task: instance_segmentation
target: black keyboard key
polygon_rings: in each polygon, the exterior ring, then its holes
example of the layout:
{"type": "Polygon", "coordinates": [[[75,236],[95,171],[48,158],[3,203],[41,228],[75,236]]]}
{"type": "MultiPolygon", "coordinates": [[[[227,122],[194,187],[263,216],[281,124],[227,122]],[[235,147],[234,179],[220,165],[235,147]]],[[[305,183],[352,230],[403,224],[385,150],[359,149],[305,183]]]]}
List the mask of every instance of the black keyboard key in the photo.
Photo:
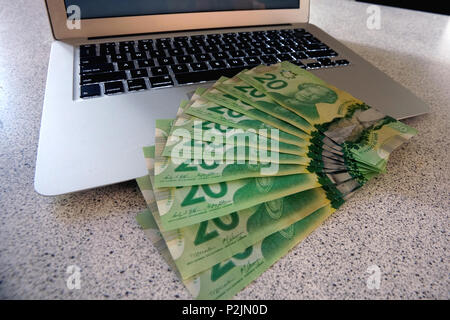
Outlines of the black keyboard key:
{"type": "Polygon", "coordinates": [[[89,97],[100,96],[101,94],[100,84],[93,84],[91,85],[87,85],[81,86],[81,98],[85,98],[89,97]]]}
{"type": "Polygon", "coordinates": [[[317,63],[308,63],[307,66],[308,69],[317,69],[321,68],[321,64],[316,62],[317,63]]]}
{"type": "Polygon", "coordinates": [[[252,66],[256,66],[261,64],[261,60],[257,57],[247,57],[243,59],[247,64],[247,65],[252,66]]]}
{"type": "Polygon", "coordinates": [[[237,33],[238,37],[241,36],[248,36],[252,35],[252,32],[248,31],[244,32],[239,32],[237,33]]]}
{"type": "Polygon", "coordinates": [[[160,66],[170,65],[175,63],[172,57],[160,57],[162,58],[158,58],[157,60],[160,66]]]}
{"type": "Polygon", "coordinates": [[[154,50],[153,47],[152,43],[140,42],[139,41],[138,48],[142,51],[147,51],[154,50]]]}
{"type": "Polygon", "coordinates": [[[209,63],[211,67],[211,68],[216,69],[222,69],[226,68],[226,64],[225,61],[210,61],[209,63]]]}
{"type": "Polygon", "coordinates": [[[109,43],[107,44],[100,44],[100,55],[104,55],[103,56],[107,55],[116,54],[116,47],[114,43],[109,43]]]}
{"type": "Polygon", "coordinates": [[[190,37],[192,41],[193,40],[203,40],[205,37],[205,35],[194,35],[190,37]]]}
{"type": "Polygon", "coordinates": [[[237,40],[233,38],[234,39],[230,38],[224,38],[223,40],[222,38],[223,45],[227,45],[232,46],[236,43],[237,43],[237,40]]]}
{"type": "Polygon", "coordinates": [[[246,52],[248,56],[260,56],[261,54],[261,50],[257,49],[245,49],[247,50],[243,50],[246,52]]]}
{"type": "Polygon", "coordinates": [[[139,68],[154,67],[155,65],[154,61],[152,59],[150,60],[138,60],[138,64],[139,68]]]}
{"type": "Polygon", "coordinates": [[[127,82],[129,91],[134,91],[143,90],[147,89],[146,84],[144,79],[135,79],[133,80],[128,80],[127,82]]]}
{"type": "Polygon", "coordinates": [[[189,69],[186,64],[179,64],[177,65],[172,65],[171,67],[173,72],[176,73],[184,73],[189,72],[189,69]]]}
{"type": "Polygon", "coordinates": [[[268,47],[275,47],[283,45],[281,44],[281,40],[277,40],[275,41],[266,41],[267,48],[268,47]]]}
{"type": "Polygon", "coordinates": [[[229,65],[233,68],[234,67],[239,67],[244,65],[244,61],[243,63],[242,59],[237,58],[235,59],[228,59],[227,61],[229,65]]]}
{"type": "Polygon", "coordinates": [[[242,43],[247,45],[248,47],[249,45],[249,43],[253,41],[253,40],[250,35],[248,36],[238,36],[237,38],[239,41],[241,45],[242,43]]]}
{"type": "Polygon", "coordinates": [[[148,59],[147,54],[144,52],[136,52],[131,54],[131,59],[134,60],[143,60],[148,59]]]}
{"type": "Polygon", "coordinates": [[[80,59],[80,65],[85,65],[98,64],[107,63],[107,58],[103,56],[96,56],[94,57],[85,57],[80,59]]]}
{"type": "Polygon", "coordinates": [[[221,40],[220,36],[219,38],[214,38],[208,39],[207,43],[210,45],[217,45],[222,43],[221,40]]]}
{"type": "Polygon", "coordinates": [[[155,67],[151,68],[151,71],[154,76],[168,75],[168,70],[166,66],[161,66],[159,67],[155,67]]]}
{"type": "Polygon", "coordinates": [[[308,57],[305,52],[300,51],[300,52],[293,53],[292,56],[293,56],[297,59],[299,60],[304,59],[308,59],[308,57]]]}
{"type": "Polygon", "coordinates": [[[331,59],[329,58],[320,58],[316,60],[322,64],[326,63],[331,62],[331,59]]]}
{"type": "Polygon", "coordinates": [[[221,60],[228,59],[229,57],[229,55],[225,52],[218,52],[216,53],[212,53],[212,56],[217,60],[221,60]]]}
{"type": "Polygon", "coordinates": [[[145,69],[135,69],[130,71],[131,76],[133,79],[136,78],[140,78],[147,77],[149,76],[147,70],[145,69]]]}
{"type": "Polygon", "coordinates": [[[124,92],[124,86],[122,82],[120,81],[116,81],[118,82],[108,82],[104,84],[105,88],[105,94],[109,94],[122,93],[124,92]]]}
{"type": "Polygon", "coordinates": [[[177,49],[181,49],[187,47],[189,47],[189,43],[187,41],[177,40],[179,41],[174,41],[173,43],[173,47],[177,49]]]}
{"type": "Polygon", "coordinates": [[[245,67],[240,67],[238,68],[231,68],[225,69],[211,70],[195,72],[179,74],[175,75],[176,78],[179,84],[183,84],[196,83],[208,81],[214,81],[218,80],[221,76],[232,77],[238,73],[245,69],[245,67]]]}
{"type": "Polygon", "coordinates": [[[112,72],[93,74],[89,74],[81,75],[81,80],[80,78],[81,85],[95,83],[103,82],[112,81],[122,80],[127,78],[126,73],[123,71],[118,71],[116,72],[112,72]]]}
{"type": "Polygon", "coordinates": [[[194,47],[203,47],[209,45],[204,41],[197,40],[195,41],[191,41],[191,46],[194,47]]]}
{"type": "Polygon", "coordinates": [[[195,71],[198,71],[207,70],[208,68],[207,64],[203,62],[200,62],[196,63],[192,63],[190,64],[191,68],[195,71]]]}
{"type": "Polygon", "coordinates": [[[223,36],[221,37],[226,38],[235,38],[237,35],[237,33],[225,33],[221,35],[223,36]]]}
{"type": "Polygon", "coordinates": [[[135,66],[133,61],[128,61],[126,62],[119,62],[117,63],[118,67],[118,69],[122,71],[123,70],[128,70],[135,69],[135,66]]]}
{"type": "Polygon", "coordinates": [[[245,55],[245,53],[241,50],[235,50],[233,51],[229,51],[229,55],[233,58],[237,58],[244,57],[245,55]]]}
{"type": "Polygon", "coordinates": [[[159,50],[172,49],[172,46],[170,42],[162,42],[160,43],[156,43],[155,47],[159,50]]]}
{"type": "Polygon", "coordinates": [[[167,37],[165,38],[159,38],[155,40],[156,45],[157,44],[165,43],[169,43],[173,40],[172,39],[167,37]]]}
{"type": "Polygon", "coordinates": [[[286,46],[287,46],[291,48],[296,48],[299,44],[296,42],[292,40],[288,40],[287,42],[286,40],[286,46]]]}
{"type": "Polygon", "coordinates": [[[85,65],[81,65],[81,69],[80,72],[84,74],[85,73],[98,73],[109,72],[114,71],[114,65],[111,63],[107,63],[105,64],[101,64],[85,65]]]}
{"type": "Polygon", "coordinates": [[[138,44],[153,44],[154,40],[153,42],[153,39],[144,39],[142,40],[138,40],[138,44]]]}
{"type": "Polygon", "coordinates": [[[179,63],[181,64],[193,62],[193,60],[192,56],[188,55],[183,55],[185,56],[177,56],[176,58],[178,62],[179,63]]]}
{"type": "Polygon", "coordinates": [[[150,83],[152,88],[164,87],[173,86],[174,84],[172,78],[168,75],[163,76],[153,77],[149,78],[150,83]]]}
{"type": "Polygon", "coordinates": [[[155,50],[151,49],[153,50],[149,50],[150,57],[153,58],[157,58],[166,57],[166,53],[163,51],[159,50],[155,50]]]}
{"type": "Polygon", "coordinates": [[[289,61],[293,60],[293,58],[290,54],[284,53],[279,53],[281,54],[277,54],[276,57],[281,61],[289,61]]]}
{"type": "Polygon", "coordinates": [[[335,64],[341,66],[349,65],[351,63],[347,60],[343,59],[339,60],[337,60],[336,59],[335,64]]]}
{"type": "Polygon", "coordinates": [[[84,46],[80,46],[80,57],[87,57],[96,56],[96,45],[82,45],[84,46]]]}
{"type": "Polygon", "coordinates": [[[128,45],[126,46],[119,47],[119,53],[124,55],[128,53],[135,53],[136,51],[134,47],[135,46],[128,45]]]}
{"type": "Polygon", "coordinates": [[[251,43],[250,44],[255,48],[261,48],[259,49],[266,47],[266,44],[261,41],[255,41],[251,43]]]}
{"type": "Polygon", "coordinates": [[[316,60],[323,66],[328,67],[336,65],[334,64],[336,63],[332,61],[328,58],[320,58],[316,60]]]}
{"type": "Polygon", "coordinates": [[[288,46],[277,46],[276,49],[281,53],[291,53],[293,50],[288,46]]]}
{"type": "Polygon", "coordinates": [[[196,58],[198,62],[208,61],[211,60],[211,56],[207,53],[203,53],[205,54],[199,54],[195,55],[196,58]]]}
{"type": "Polygon", "coordinates": [[[320,40],[314,37],[307,37],[307,39],[309,43],[320,44],[322,43],[320,40]]]}
{"type": "Polygon", "coordinates": [[[203,50],[208,53],[214,53],[219,51],[218,47],[215,45],[210,45],[203,47],[203,50]]]}
{"type": "Polygon", "coordinates": [[[316,58],[331,57],[337,56],[337,54],[335,51],[331,50],[324,50],[322,51],[311,51],[307,52],[308,57],[312,58],[316,58]]]}
{"type": "Polygon", "coordinates": [[[278,62],[278,61],[275,56],[271,55],[262,55],[264,56],[260,56],[260,59],[266,64],[274,64],[278,62]]]}
{"type": "Polygon", "coordinates": [[[135,42],[133,41],[123,41],[118,43],[119,47],[134,46],[135,42]]]}
{"type": "Polygon", "coordinates": [[[225,44],[217,46],[223,51],[231,51],[235,50],[235,47],[233,45],[229,44],[225,44]]]}
{"type": "Polygon", "coordinates": [[[184,51],[182,49],[176,48],[177,49],[172,49],[168,50],[170,56],[180,56],[184,55],[184,51]]]}
{"type": "Polygon", "coordinates": [[[220,34],[210,34],[206,35],[206,37],[208,40],[213,39],[219,39],[223,36],[220,34]]]}
{"type": "Polygon", "coordinates": [[[243,42],[235,44],[236,48],[240,50],[249,49],[251,49],[251,45],[249,43],[245,42],[243,42]]]}
{"type": "Polygon", "coordinates": [[[326,50],[330,48],[323,44],[305,44],[304,47],[309,51],[315,51],[326,50]]]}
{"type": "Polygon", "coordinates": [[[274,54],[278,53],[275,49],[270,47],[265,47],[267,48],[261,48],[261,51],[266,55],[274,54]]]}
{"type": "Polygon", "coordinates": [[[129,61],[128,57],[126,56],[128,55],[122,54],[114,54],[116,55],[111,55],[111,61],[114,62],[122,62],[129,61]]]}
{"type": "Polygon", "coordinates": [[[202,52],[202,50],[198,47],[187,47],[186,50],[187,53],[190,54],[201,54],[202,52]]]}

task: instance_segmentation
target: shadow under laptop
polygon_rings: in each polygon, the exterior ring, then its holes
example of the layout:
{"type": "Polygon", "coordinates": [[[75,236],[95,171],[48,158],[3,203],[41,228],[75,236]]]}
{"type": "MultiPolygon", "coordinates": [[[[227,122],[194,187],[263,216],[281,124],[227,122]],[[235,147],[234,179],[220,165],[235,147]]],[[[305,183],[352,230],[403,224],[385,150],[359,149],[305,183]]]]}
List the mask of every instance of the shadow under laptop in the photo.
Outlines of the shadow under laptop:
{"type": "Polygon", "coordinates": [[[86,222],[92,220],[105,219],[105,220],[116,217],[132,215],[133,219],[137,213],[145,209],[146,205],[144,200],[135,180],[132,180],[116,184],[54,197],[52,199],[55,206],[54,214],[56,219],[60,220],[64,220],[68,223],[82,221],[86,222]]]}

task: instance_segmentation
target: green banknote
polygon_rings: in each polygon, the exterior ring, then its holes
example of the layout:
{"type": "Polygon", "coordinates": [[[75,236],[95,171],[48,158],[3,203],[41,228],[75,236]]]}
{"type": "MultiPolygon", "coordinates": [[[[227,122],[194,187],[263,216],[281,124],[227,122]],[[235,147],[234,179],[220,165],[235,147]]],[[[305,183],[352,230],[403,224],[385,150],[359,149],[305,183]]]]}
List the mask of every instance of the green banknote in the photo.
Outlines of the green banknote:
{"type": "MultiPolygon", "coordinates": [[[[357,189],[361,186],[357,180],[353,179],[338,183],[341,176],[333,174],[323,174],[309,173],[307,174],[297,174],[285,176],[273,176],[235,180],[215,184],[197,185],[186,187],[155,188],[155,194],[159,211],[161,215],[161,222],[164,230],[170,230],[202,222],[254,206],[264,202],[270,201],[303,191],[320,187],[326,188],[343,198],[357,189]]],[[[157,153],[152,159],[150,154],[147,160],[154,163],[154,157],[161,156],[157,153]]],[[[154,176],[154,172],[149,172],[150,176],[154,176]]]]}
{"type": "Polygon", "coordinates": [[[192,102],[182,101],[179,110],[168,135],[176,137],[190,136],[192,140],[196,140],[210,142],[214,142],[222,144],[233,144],[251,147],[252,148],[261,148],[271,150],[272,146],[276,147],[276,148],[296,154],[301,150],[299,146],[285,143],[259,135],[253,131],[245,131],[242,129],[228,127],[223,125],[202,119],[186,114],[183,110],[192,102]],[[261,144],[260,141],[267,141],[267,144],[261,144]],[[216,141],[220,138],[220,142],[216,141]]]}
{"type": "MultiPolygon", "coordinates": [[[[167,232],[162,231],[162,235],[166,242],[172,257],[182,278],[185,279],[212,267],[218,262],[231,257],[249,246],[307,216],[322,207],[330,204],[334,207],[338,207],[343,202],[342,198],[333,199],[334,194],[321,188],[317,188],[268,202],[224,216],[167,232]]],[[[160,223],[160,217],[157,208],[151,180],[148,175],[137,179],[139,187],[156,220],[160,223]]],[[[153,171],[150,166],[149,171],[153,171]]]]}
{"type": "Polygon", "coordinates": [[[294,145],[302,145],[306,142],[299,137],[278,129],[261,121],[253,119],[243,114],[230,109],[201,97],[195,100],[185,108],[184,112],[190,115],[209,121],[229,127],[249,131],[255,132],[260,135],[294,145]],[[277,135],[273,135],[275,131],[277,135]]]}
{"type": "MultiPolygon", "coordinates": [[[[172,127],[169,133],[170,140],[178,141],[180,136],[190,140],[212,142],[219,145],[230,145],[243,146],[251,148],[261,148],[265,150],[278,150],[284,153],[299,155],[304,155],[308,149],[298,145],[287,143],[261,135],[258,135],[255,130],[246,130],[239,128],[231,128],[206,120],[191,116],[189,119],[184,115],[182,115],[173,120],[172,127]]],[[[278,131],[273,133],[277,135],[278,131]]]]}
{"type": "Polygon", "coordinates": [[[319,178],[316,174],[296,174],[287,176],[273,177],[251,178],[231,181],[208,185],[197,185],[186,187],[159,188],[155,190],[158,208],[161,215],[162,226],[165,231],[182,227],[223,216],[227,214],[254,206],[261,203],[273,200],[295,193],[315,188],[322,187],[319,178]]]}
{"type": "MultiPolygon", "coordinates": [[[[155,138],[158,155],[156,159],[157,166],[158,182],[165,181],[166,185],[157,185],[158,187],[167,186],[182,186],[193,185],[195,180],[200,184],[207,181],[201,178],[207,178],[200,173],[208,169],[214,168],[218,165],[223,164],[225,157],[218,158],[211,156],[214,146],[205,142],[188,140],[184,142],[179,137],[177,141],[174,136],[167,138],[166,132],[170,132],[171,120],[157,120],[156,125],[157,129],[155,138]],[[186,152],[174,150],[180,143],[188,146],[190,151],[186,152]],[[181,176],[180,171],[184,171],[186,173],[181,176]],[[200,151],[193,151],[200,146],[200,151]],[[205,148],[209,152],[204,152],[205,148]],[[176,176],[179,180],[174,179],[176,176]],[[175,185],[178,180],[179,184],[175,185]]],[[[243,153],[238,148],[234,148],[232,161],[227,161],[231,158],[226,157],[225,164],[233,168],[239,169],[239,174],[235,169],[234,176],[229,174],[219,177],[217,174],[215,178],[221,182],[243,178],[247,175],[250,177],[285,174],[277,174],[282,164],[297,164],[307,167],[307,171],[311,173],[334,175],[333,181],[340,183],[344,181],[341,177],[357,178],[361,185],[373,176],[373,170],[360,167],[351,168],[342,161],[337,161],[333,159],[310,152],[304,157],[280,153],[264,152],[260,150],[253,153],[246,147],[243,153]],[[253,172],[258,168],[262,169],[261,174],[253,172]],[[247,161],[234,161],[236,160],[245,160],[247,161]]],[[[222,155],[229,155],[225,151],[222,155]]],[[[224,147],[220,144],[219,148],[224,147]]]]}
{"type": "MultiPolygon", "coordinates": [[[[316,173],[333,174],[338,183],[345,182],[344,177],[350,178],[346,168],[341,164],[332,165],[331,163],[323,164],[323,167],[316,167],[311,163],[311,159],[305,158],[305,162],[309,161],[309,165],[286,164],[253,162],[246,161],[242,162],[236,161],[211,161],[166,157],[163,153],[160,157],[161,152],[165,147],[167,141],[164,136],[157,135],[156,140],[156,147],[158,155],[155,159],[155,186],[158,188],[220,183],[221,182],[248,178],[263,177],[268,175],[279,176],[294,174],[309,173],[316,173]]],[[[158,121],[157,127],[161,129],[165,122],[158,121]]],[[[364,171],[360,174],[366,174],[364,171]]]]}
{"type": "Polygon", "coordinates": [[[283,143],[272,140],[265,141],[263,137],[258,137],[257,141],[250,145],[258,145],[258,147],[250,147],[245,145],[245,143],[227,144],[217,144],[214,142],[192,139],[189,131],[185,136],[179,135],[172,128],[175,121],[167,119],[159,119],[156,124],[157,128],[155,140],[157,147],[163,146],[162,156],[183,159],[192,159],[210,161],[221,161],[225,160],[240,161],[256,161],[266,163],[297,164],[333,170],[346,170],[344,158],[336,154],[333,154],[324,149],[315,149],[311,146],[301,154],[295,154],[297,151],[286,149],[283,143]]]}
{"type": "MultiPolygon", "coordinates": [[[[330,157],[338,157],[341,155],[339,151],[339,146],[331,140],[322,135],[310,136],[303,131],[288,123],[258,109],[236,98],[229,94],[220,91],[216,89],[209,89],[202,94],[202,98],[209,100],[224,107],[225,108],[221,109],[224,113],[226,109],[229,109],[228,113],[234,111],[265,123],[279,130],[288,132],[298,137],[296,144],[305,149],[306,148],[310,151],[317,152],[322,150],[328,153],[330,157]]],[[[276,108],[290,112],[290,111],[278,105],[276,108]]],[[[218,115],[212,115],[209,119],[213,119],[218,115]]],[[[224,85],[224,82],[219,82],[219,85],[224,85]]],[[[208,113],[208,109],[201,112],[208,113]]],[[[203,108],[200,105],[199,108],[203,108]]]]}
{"type": "MultiPolygon", "coordinates": [[[[214,88],[210,88],[202,94],[202,98],[207,100],[214,104],[226,107],[229,110],[224,113],[228,116],[233,115],[233,117],[239,116],[239,118],[245,116],[263,123],[297,137],[299,139],[293,140],[296,144],[302,145],[306,145],[310,137],[302,130],[289,123],[267,113],[263,112],[256,108],[246,103],[245,103],[231,95],[218,90],[214,88]]],[[[202,106],[198,106],[203,112],[208,114],[212,111],[202,106]]],[[[212,114],[214,119],[218,118],[216,114],[212,114]]],[[[224,109],[219,108],[221,114],[224,109]]],[[[216,112],[214,108],[212,112],[216,112]]]]}
{"type": "MultiPolygon", "coordinates": [[[[226,127],[209,121],[205,121],[187,114],[184,111],[190,103],[183,101],[180,106],[176,121],[174,121],[169,134],[167,147],[162,154],[165,156],[173,156],[172,151],[174,146],[180,144],[180,136],[184,137],[184,145],[190,143],[190,148],[194,148],[195,140],[200,141],[215,141],[219,136],[220,140],[219,148],[223,148],[223,144],[234,144],[237,146],[248,146],[248,151],[257,148],[264,150],[278,150],[282,153],[295,154],[302,156],[308,155],[308,157],[331,163],[334,169],[336,161],[340,162],[340,166],[344,165],[344,160],[342,152],[337,151],[329,147],[320,139],[316,139],[315,145],[309,141],[301,148],[297,146],[281,142],[271,139],[265,140],[265,138],[251,132],[233,128],[226,127]],[[334,161],[327,161],[330,159],[334,161]]],[[[197,93],[192,99],[197,99],[201,93],[197,93]]],[[[203,92],[198,89],[197,92],[203,92]]],[[[215,144],[209,144],[210,147],[215,144]]],[[[208,91],[203,94],[206,95],[208,91]]]]}
{"type": "Polygon", "coordinates": [[[268,175],[281,176],[295,174],[310,173],[307,166],[294,164],[275,164],[258,162],[253,164],[248,161],[242,163],[236,162],[210,161],[187,159],[182,159],[179,161],[175,161],[171,158],[162,156],[155,159],[155,184],[157,188],[168,187],[187,186],[205,184],[213,184],[228,181],[249,178],[263,177],[268,175]]]}
{"type": "Polygon", "coordinates": [[[386,155],[396,147],[416,134],[416,130],[407,126],[396,120],[381,113],[365,104],[348,93],[327,84],[312,74],[288,62],[283,62],[272,66],[260,66],[238,75],[241,79],[264,93],[284,107],[298,114],[315,127],[316,132],[320,132],[339,144],[348,142],[353,143],[343,149],[347,157],[373,167],[378,171],[383,171],[386,163],[386,155]],[[380,132],[384,133],[382,141],[377,141],[380,132]],[[353,145],[359,142],[358,149],[353,145]],[[367,139],[369,135],[374,141],[367,139]],[[383,125],[388,128],[382,130],[383,125]],[[367,143],[363,147],[362,143],[367,143]]]}
{"type": "MultiPolygon", "coordinates": [[[[271,144],[273,142],[263,141],[264,137],[259,137],[257,142],[261,142],[262,146],[257,148],[246,146],[243,144],[231,145],[233,144],[218,144],[214,142],[190,139],[190,134],[184,136],[170,135],[173,120],[165,119],[158,119],[156,123],[155,141],[158,148],[162,147],[162,155],[173,158],[184,159],[192,159],[208,161],[252,161],[268,163],[292,164],[307,165],[311,162],[307,155],[302,156],[278,151],[278,142],[271,144]],[[272,144],[270,148],[264,148],[264,145],[272,144]]],[[[340,165],[343,165],[341,161],[340,165]]]]}
{"type": "Polygon", "coordinates": [[[248,285],[305,238],[329,217],[335,210],[332,206],[327,206],[320,209],[303,219],[280,231],[266,237],[261,241],[247,248],[233,257],[215,265],[210,269],[200,273],[193,277],[184,281],[185,285],[193,296],[197,299],[230,299],[237,293],[248,285]]]}
{"type": "Polygon", "coordinates": [[[170,156],[172,149],[171,147],[179,143],[181,138],[190,143],[192,148],[199,143],[194,141],[215,142],[208,145],[216,145],[223,149],[225,145],[232,145],[246,147],[250,150],[257,148],[263,150],[277,150],[282,153],[298,155],[303,156],[307,155],[310,157],[315,158],[319,155],[323,157],[338,161],[344,162],[343,157],[343,153],[326,147],[322,148],[310,143],[302,147],[282,142],[272,139],[268,139],[252,132],[239,129],[226,127],[219,124],[197,118],[189,115],[181,114],[173,121],[172,126],[168,135],[168,143],[167,148],[162,155],[170,156]]]}
{"type": "MultiPolygon", "coordinates": [[[[269,235],[257,243],[230,258],[216,264],[209,269],[199,273],[186,280],[180,278],[193,297],[197,299],[230,299],[237,293],[248,285],[296,245],[304,239],[332,214],[336,210],[330,206],[326,206],[316,211],[307,217],[284,229],[274,234],[269,235]],[[258,250],[259,256],[254,255],[254,251],[258,250]]],[[[168,248],[160,234],[155,219],[150,210],[146,210],[138,216],[138,222],[164,259],[173,270],[177,270],[168,248]]]]}
{"type": "MultiPolygon", "coordinates": [[[[232,77],[233,78],[218,82],[213,87],[234,97],[243,103],[250,105],[264,113],[280,119],[296,127],[301,128],[305,132],[302,138],[309,141],[318,146],[323,146],[324,149],[334,153],[340,154],[341,147],[330,139],[323,135],[316,134],[312,136],[308,134],[316,129],[308,122],[297,114],[289,110],[277,103],[264,93],[259,91],[239,78],[239,76],[232,77]]],[[[231,108],[231,104],[229,100],[221,100],[217,99],[216,102],[231,108]]],[[[206,91],[204,91],[204,95],[208,97],[206,91]]]]}
{"type": "MultiPolygon", "coordinates": [[[[298,114],[287,109],[273,100],[273,99],[264,92],[242,80],[238,74],[238,76],[218,82],[213,87],[232,96],[256,108],[261,111],[286,122],[298,128],[307,134],[314,130],[314,127],[306,120],[298,114]]],[[[250,70],[244,70],[241,74],[242,74],[250,70]]]]}

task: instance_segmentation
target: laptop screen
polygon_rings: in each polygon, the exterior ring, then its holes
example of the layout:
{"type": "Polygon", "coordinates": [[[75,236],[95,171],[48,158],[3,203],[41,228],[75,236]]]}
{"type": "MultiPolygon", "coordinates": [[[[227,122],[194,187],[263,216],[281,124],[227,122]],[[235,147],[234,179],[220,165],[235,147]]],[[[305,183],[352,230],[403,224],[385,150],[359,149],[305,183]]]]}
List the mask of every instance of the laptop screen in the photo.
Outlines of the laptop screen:
{"type": "Polygon", "coordinates": [[[244,10],[287,9],[298,9],[300,5],[300,0],[93,0],[64,0],[67,7],[74,5],[79,6],[82,19],[107,18],[133,16],[183,13],[204,12],[223,11],[244,10]]]}

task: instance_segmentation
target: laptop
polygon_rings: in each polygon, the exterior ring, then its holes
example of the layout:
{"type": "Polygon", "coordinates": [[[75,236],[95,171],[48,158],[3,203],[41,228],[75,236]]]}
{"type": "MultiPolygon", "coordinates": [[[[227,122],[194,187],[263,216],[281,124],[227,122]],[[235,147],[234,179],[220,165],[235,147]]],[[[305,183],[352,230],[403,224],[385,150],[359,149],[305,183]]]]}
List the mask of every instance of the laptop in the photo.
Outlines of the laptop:
{"type": "Polygon", "coordinates": [[[214,0],[206,1],[184,0],[151,1],[145,0],[45,0],[55,41],[52,43],[41,125],[35,177],[35,190],[42,195],[52,196],[104,186],[134,179],[147,174],[141,147],[154,144],[155,120],[175,117],[180,101],[187,98],[200,86],[209,86],[221,76],[231,77],[246,68],[283,61],[290,61],[312,72],[324,80],[348,92],[390,116],[401,119],[426,113],[428,109],[424,102],[319,28],[309,23],[309,0],[214,0]]]}

